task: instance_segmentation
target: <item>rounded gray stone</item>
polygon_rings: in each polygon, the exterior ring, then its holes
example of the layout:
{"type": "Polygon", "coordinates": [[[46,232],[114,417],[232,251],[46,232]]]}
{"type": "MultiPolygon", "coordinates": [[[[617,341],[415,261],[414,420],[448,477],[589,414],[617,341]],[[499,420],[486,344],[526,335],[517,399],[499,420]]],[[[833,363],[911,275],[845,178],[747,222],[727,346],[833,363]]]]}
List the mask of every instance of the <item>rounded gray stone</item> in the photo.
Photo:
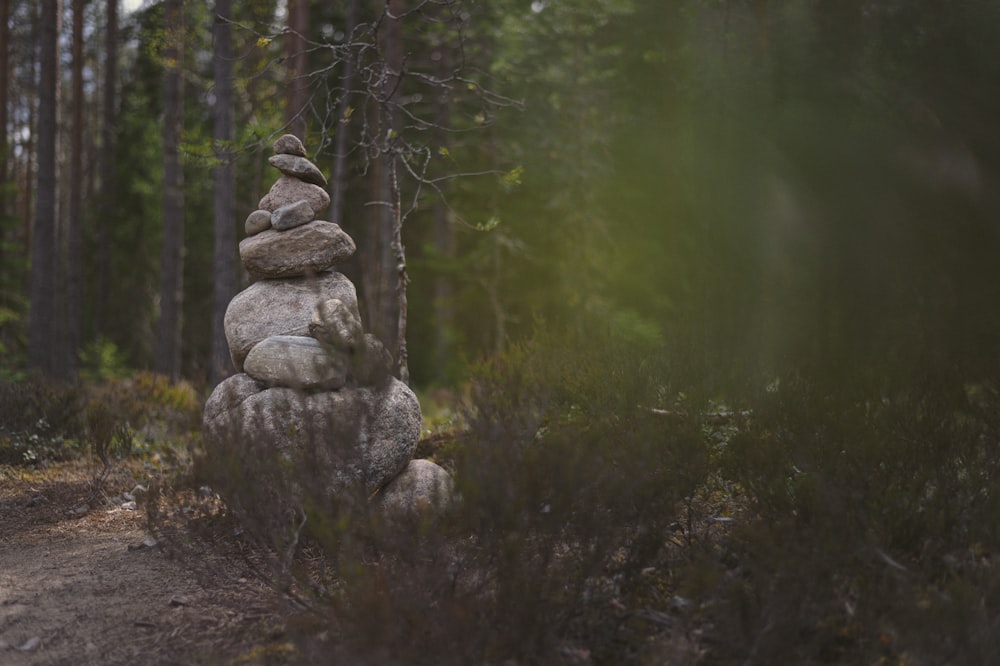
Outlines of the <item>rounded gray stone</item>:
{"type": "Polygon", "coordinates": [[[273,149],[276,154],[287,154],[305,157],[307,154],[303,144],[299,138],[292,134],[285,134],[277,139],[273,145],[273,149]]]}
{"type": "Polygon", "coordinates": [[[425,459],[415,459],[410,461],[401,473],[388,482],[373,499],[373,505],[393,516],[417,516],[446,509],[455,498],[454,482],[450,474],[437,464],[425,459]]]}
{"type": "Polygon", "coordinates": [[[282,176],[274,184],[266,195],[260,200],[258,207],[273,213],[276,209],[289,204],[293,204],[301,200],[308,201],[313,210],[314,219],[327,209],[330,203],[329,194],[321,187],[292,177],[282,176]]]}
{"type": "Polygon", "coordinates": [[[362,388],[307,394],[291,388],[270,388],[253,394],[235,404],[231,409],[205,417],[206,451],[210,459],[213,451],[225,451],[239,447],[240,441],[249,442],[244,448],[249,450],[264,445],[292,455],[297,451],[308,457],[310,471],[318,475],[332,492],[360,482],[368,494],[373,492],[398,475],[412,458],[420,435],[421,422],[419,403],[410,389],[397,380],[380,389],[362,388]]]}
{"type": "Polygon", "coordinates": [[[244,359],[251,349],[262,340],[277,335],[309,336],[308,327],[318,303],[334,298],[342,300],[360,320],[357,308],[357,297],[354,285],[342,274],[330,271],[311,278],[292,278],[260,280],[238,294],[231,301],[224,317],[224,326],[231,357],[238,372],[242,372],[244,359]]]}
{"type": "Polygon", "coordinates": [[[251,236],[257,234],[270,228],[272,215],[269,211],[263,210],[256,210],[247,217],[245,224],[245,232],[247,236],[251,236]]]}
{"type": "Polygon", "coordinates": [[[314,221],[285,231],[268,230],[242,240],[239,245],[240,257],[249,274],[259,278],[284,278],[310,275],[321,273],[350,258],[357,249],[352,238],[336,224],[323,221],[314,221]]]}
{"type": "Polygon", "coordinates": [[[206,403],[203,414],[203,418],[205,422],[213,421],[236,408],[249,397],[266,389],[265,385],[255,380],[245,373],[240,373],[231,376],[216,385],[206,403]]]}

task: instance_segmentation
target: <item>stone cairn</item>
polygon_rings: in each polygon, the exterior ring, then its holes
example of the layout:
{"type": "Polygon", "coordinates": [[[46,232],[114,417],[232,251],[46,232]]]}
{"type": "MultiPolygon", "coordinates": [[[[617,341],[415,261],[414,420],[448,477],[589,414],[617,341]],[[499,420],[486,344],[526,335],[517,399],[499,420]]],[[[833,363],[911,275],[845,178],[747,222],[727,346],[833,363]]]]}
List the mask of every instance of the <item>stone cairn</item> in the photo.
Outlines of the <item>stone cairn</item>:
{"type": "Polygon", "coordinates": [[[288,134],[277,139],[269,163],[282,174],[245,222],[246,237],[238,245],[243,264],[256,281],[231,300],[223,321],[231,357],[237,373],[219,384],[208,399],[203,414],[208,457],[225,442],[268,442],[284,452],[307,444],[321,449],[314,472],[331,493],[359,483],[381,505],[392,510],[417,510],[450,498],[451,479],[443,469],[426,460],[412,460],[421,431],[420,405],[410,388],[392,376],[392,357],[376,337],[363,331],[355,287],[335,266],[351,257],[357,248],[351,237],[336,224],[316,219],[330,204],[325,177],[308,158],[301,140],[288,134]]]}

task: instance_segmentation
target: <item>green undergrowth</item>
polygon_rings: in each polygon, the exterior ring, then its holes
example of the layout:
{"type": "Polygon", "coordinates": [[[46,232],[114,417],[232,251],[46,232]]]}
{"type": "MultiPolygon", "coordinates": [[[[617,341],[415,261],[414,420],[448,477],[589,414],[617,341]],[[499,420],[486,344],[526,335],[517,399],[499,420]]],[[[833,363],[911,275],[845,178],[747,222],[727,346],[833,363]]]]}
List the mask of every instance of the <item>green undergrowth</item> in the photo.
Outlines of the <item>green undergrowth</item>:
{"type": "Polygon", "coordinates": [[[119,378],[73,384],[33,379],[0,382],[0,464],[14,467],[35,466],[80,458],[92,457],[105,469],[117,459],[143,457],[155,465],[167,461],[177,461],[186,456],[186,451],[197,440],[203,399],[193,387],[185,383],[173,383],[163,376],[140,372],[119,378]]]}

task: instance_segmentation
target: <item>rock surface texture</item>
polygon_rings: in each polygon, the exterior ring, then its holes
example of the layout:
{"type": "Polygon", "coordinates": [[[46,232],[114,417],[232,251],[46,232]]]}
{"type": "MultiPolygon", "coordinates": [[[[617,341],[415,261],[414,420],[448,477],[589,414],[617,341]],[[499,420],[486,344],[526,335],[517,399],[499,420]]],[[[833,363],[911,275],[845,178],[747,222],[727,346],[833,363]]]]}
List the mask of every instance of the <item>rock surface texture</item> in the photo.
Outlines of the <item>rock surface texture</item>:
{"type": "MultiPolygon", "coordinates": [[[[355,242],[338,225],[315,219],[329,204],[323,174],[308,160],[301,141],[287,134],[274,142],[275,156],[268,160],[282,175],[246,221],[246,237],[240,244],[240,255],[247,271],[259,280],[232,298],[225,316],[225,331],[233,363],[239,373],[218,384],[206,403],[203,416],[207,455],[260,450],[262,443],[278,456],[294,456],[297,451],[308,457],[310,471],[330,493],[361,486],[369,496],[386,487],[397,489],[377,502],[397,512],[420,507],[443,492],[450,493],[450,479],[445,471],[411,463],[422,428],[419,402],[408,387],[391,376],[392,358],[379,340],[363,330],[354,285],[335,268],[355,253],[355,242]]],[[[309,479],[308,487],[315,487],[317,479],[309,479]]]]}

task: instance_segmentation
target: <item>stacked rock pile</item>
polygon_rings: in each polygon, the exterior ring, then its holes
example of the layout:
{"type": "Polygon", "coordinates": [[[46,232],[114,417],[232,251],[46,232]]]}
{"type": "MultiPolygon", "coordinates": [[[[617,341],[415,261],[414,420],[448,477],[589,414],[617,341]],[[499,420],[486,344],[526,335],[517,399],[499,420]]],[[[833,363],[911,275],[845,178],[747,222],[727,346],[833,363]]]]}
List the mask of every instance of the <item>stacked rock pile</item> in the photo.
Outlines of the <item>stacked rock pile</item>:
{"type": "Polygon", "coordinates": [[[355,242],[337,224],[316,219],[330,204],[325,177],[308,158],[300,140],[291,134],[277,139],[270,162],[282,174],[245,222],[246,235],[239,246],[241,260],[255,282],[232,299],[225,315],[225,332],[236,374],[217,385],[205,405],[204,422],[208,452],[235,442],[268,442],[282,451],[305,446],[320,447],[316,471],[331,492],[361,482],[368,494],[384,488],[398,506],[412,501],[393,494],[393,489],[443,488],[451,483],[443,469],[411,460],[420,435],[421,415],[418,401],[410,389],[391,375],[392,359],[379,340],[362,329],[355,286],[335,268],[355,253],[355,242]]]}

